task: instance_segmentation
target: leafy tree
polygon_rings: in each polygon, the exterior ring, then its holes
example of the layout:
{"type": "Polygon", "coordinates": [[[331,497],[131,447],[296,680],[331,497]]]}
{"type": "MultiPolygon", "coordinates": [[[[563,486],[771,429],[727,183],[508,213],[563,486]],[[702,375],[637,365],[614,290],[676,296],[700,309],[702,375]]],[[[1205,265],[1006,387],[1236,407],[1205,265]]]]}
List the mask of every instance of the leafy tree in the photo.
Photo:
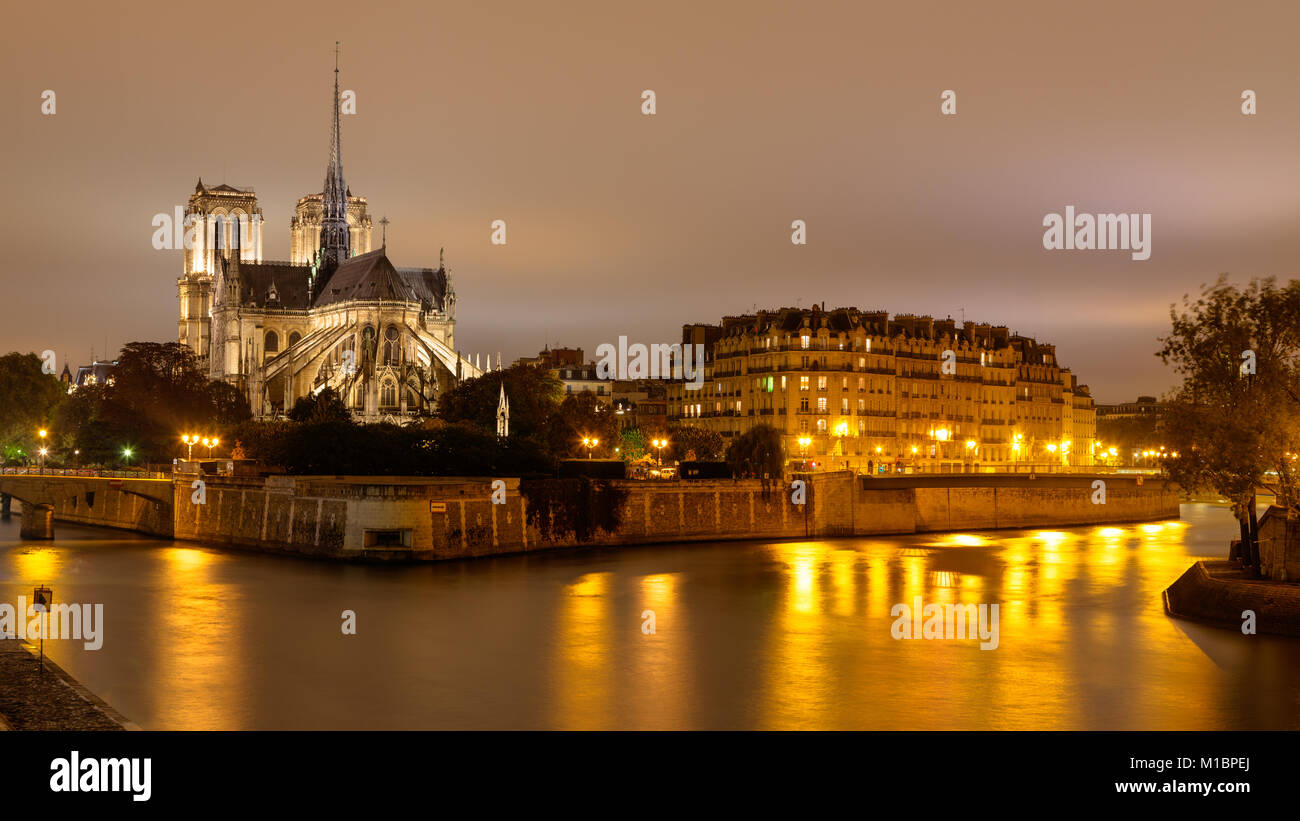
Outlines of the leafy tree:
{"type": "Polygon", "coordinates": [[[715,431],[699,427],[683,426],[670,431],[668,436],[671,450],[668,458],[678,461],[714,461],[723,457],[725,447],[723,437],[715,431]]]}
{"type": "Polygon", "coordinates": [[[785,455],[780,432],[768,425],[758,425],[733,440],[727,450],[726,461],[734,476],[761,479],[764,495],[769,492],[771,483],[782,478],[785,462],[785,455]]]}
{"type": "Polygon", "coordinates": [[[1115,446],[1122,458],[1134,450],[1141,451],[1163,444],[1156,431],[1156,418],[1154,413],[1138,417],[1105,419],[1099,417],[1097,421],[1097,440],[1109,446],[1115,446]]]}
{"type": "Polygon", "coordinates": [[[1229,499],[1240,524],[1245,564],[1259,568],[1256,490],[1275,484],[1279,505],[1297,507],[1297,465],[1290,455],[1300,450],[1300,282],[1292,281],[1280,289],[1273,278],[1252,281],[1240,290],[1221,277],[1214,285],[1205,287],[1195,303],[1185,296],[1181,311],[1171,306],[1171,331],[1157,355],[1180,374],[1184,382],[1171,395],[1164,416],[1169,450],[1179,455],[1164,462],[1172,479],[1190,489],[1210,487],[1229,499]]]}
{"type": "Polygon", "coordinates": [[[13,352],[0,357],[0,446],[4,452],[6,461],[21,461],[23,457],[32,458],[39,446],[38,429],[50,427],[55,417],[55,410],[65,395],[63,385],[55,376],[43,373],[41,359],[32,353],[24,354],[13,352]]]}
{"type": "Polygon", "coordinates": [[[339,393],[333,387],[327,387],[315,394],[309,394],[298,399],[287,415],[290,420],[303,423],[320,424],[332,422],[351,423],[352,419],[351,414],[339,393]]]}
{"type": "Polygon", "coordinates": [[[221,381],[210,381],[208,385],[209,399],[213,409],[214,421],[224,428],[244,423],[252,418],[252,412],[246,397],[238,388],[229,383],[221,381]]]}
{"type": "Polygon", "coordinates": [[[649,455],[648,450],[648,440],[643,431],[636,427],[629,427],[621,430],[619,434],[620,446],[620,455],[625,462],[635,462],[649,455]]]}
{"type": "Polygon", "coordinates": [[[612,453],[619,433],[617,419],[610,406],[590,391],[567,395],[551,419],[547,441],[550,452],[557,458],[588,456],[588,450],[581,441],[585,438],[596,438],[599,444],[590,451],[592,457],[605,458],[612,453]]]}
{"type": "Polygon", "coordinates": [[[224,427],[251,418],[246,401],[234,386],[208,381],[190,347],[177,343],[130,342],[122,348],[107,384],[80,387],[69,398],[56,418],[56,431],[62,448],[79,448],[84,462],[112,463],[121,459],[124,446],[132,449],[131,463],[166,462],[181,451],[180,437],[184,434],[224,434],[224,427]]]}
{"type": "Polygon", "coordinates": [[[439,397],[436,413],[439,418],[450,423],[467,422],[495,434],[496,416],[502,384],[510,404],[510,437],[543,438],[549,429],[551,418],[559,407],[563,396],[561,383],[550,371],[527,365],[516,365],[501,371],[491,372],[477,378],[463,380],[439,397]]]}

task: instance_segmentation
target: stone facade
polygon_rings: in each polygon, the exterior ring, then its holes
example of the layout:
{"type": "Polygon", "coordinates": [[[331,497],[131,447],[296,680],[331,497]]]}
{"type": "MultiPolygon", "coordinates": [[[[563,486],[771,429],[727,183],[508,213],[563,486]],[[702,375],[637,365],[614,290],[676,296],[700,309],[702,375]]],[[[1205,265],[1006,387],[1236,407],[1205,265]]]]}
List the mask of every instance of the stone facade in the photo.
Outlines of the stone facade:
{"type": "Polygon", "coordinates": [[[1094,465],[1095,411],[1088,389],[1057,361],[1055,348],[998,326],[909,315],[896,315],[845,308],[828,311],[813,307],[724,318],[721,324],[684,326],[682,343],[705,346],[705,380],[702,389],[692,390],[688,379],[671,382],[668,388],[668,423],[711,428],[729,439],[763,423],[782,432],[787,454],[833,468],[876,469],[882,464],[951,472],[1006,469],[1013,465],[1086,466],[1094,465]]]}

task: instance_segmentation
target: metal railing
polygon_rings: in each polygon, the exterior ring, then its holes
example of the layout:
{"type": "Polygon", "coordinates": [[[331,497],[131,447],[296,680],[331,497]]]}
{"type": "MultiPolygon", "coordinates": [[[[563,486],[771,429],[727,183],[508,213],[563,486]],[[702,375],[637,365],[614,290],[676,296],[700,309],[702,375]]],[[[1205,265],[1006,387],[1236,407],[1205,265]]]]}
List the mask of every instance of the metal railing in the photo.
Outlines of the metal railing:
{"type": "Polygon", "coordinates": [[[133,470],[111,470],[95,468],[42,468],[38,466],[32,467],[7,467],[0,469],[0,475],[44,476],[51,477],[112,478],[165,480],[171,478],[170,473],[157,471],[133,470]]]}

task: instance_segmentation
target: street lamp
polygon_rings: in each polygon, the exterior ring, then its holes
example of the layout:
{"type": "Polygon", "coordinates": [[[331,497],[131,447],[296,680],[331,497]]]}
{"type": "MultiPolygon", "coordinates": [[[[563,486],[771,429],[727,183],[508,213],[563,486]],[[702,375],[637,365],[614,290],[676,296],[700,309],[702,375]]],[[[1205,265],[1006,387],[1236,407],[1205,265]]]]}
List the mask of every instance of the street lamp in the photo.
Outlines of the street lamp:
{"type": "Polygon", "coordinates": [[[652,446],[656,448],[658,452],[658,462],[659,466],[662,466],[662,449],[668,445],[668,440],[657,438],[652,440],[652,446]]]}
{"type": "Polygon", "coordinates": [[[588,450],[588,457],[590,461],[592,457],[592,449],[599,444],[599,439],[592,437],[584,437],[582,441],[588,450]]]}
{"type": "Polygon", "coordinates": [[[39,454],[41,458],[41,473],[43,474],[45,463],[45,458],[48,452],[47,448],[43,447],[39,449],[39,454]]]}
{"type": "Polygon", "coordinates": [[[37,432],[40,439],[41,446],[39,449],[39,453],[41,457],[41,464],[40,471],[43,475],[45,456],[47,451],[44,445],[47,434],[47,430],[42,428],[37,432]]]}
{"type": "Polygon", "coordinates": [[[806,451],[812,441],[810,437],[802,436],[797,439],[800,449],[801,459],[806,459],[806,451]]]}
{"type": "Polygon", "coordinates": [[[208,452],[207,456],[210,460],[212,456],[212,449],[219,444],[219,440],[215,437],[211,438],[205,438],[202,440],[202,444],[207,448],[208,452]]]}
{"type": "Polygon", "coordinates": [[[125,447],[122,452],[126,465],[129,466],[129,462],[132,456],[132,449],[129,447],[125,447]]]}
{"type": "Polygon", "coordinates": [[[192,447],[199,441],[199,437],[196,435],[192,436],[187,434],[182,436],[182,441],[188,446],[187,457],[187,461],[192,461],[192,447]]]}

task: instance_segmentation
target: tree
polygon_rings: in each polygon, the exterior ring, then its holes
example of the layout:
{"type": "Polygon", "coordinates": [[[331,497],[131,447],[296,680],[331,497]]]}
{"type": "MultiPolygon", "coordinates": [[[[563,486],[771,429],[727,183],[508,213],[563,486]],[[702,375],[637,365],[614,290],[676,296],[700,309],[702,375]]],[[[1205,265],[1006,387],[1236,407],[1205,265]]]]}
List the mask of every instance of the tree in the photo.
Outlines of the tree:
{"type": "Polygon", "coordinates": [[[289,419],[295,422],[317,424],[332,422],[352,423],[351,414],[339,393],[333,387],[326,387],[317,393],[304,396],[299,398],[287,415],[289,419]]]}
{"type": "Polygon", "coordinates": [[[548,431],[551,418],[559,407],[563,395],[561,383],[550,371],[527,365],[516,365],[504,370],[487,373],[480,377],[462,381],[439,397],[436,412],[438,418],[450,423],[469,423],[495,434],[496,414],[503,383],[510,405],[510,434],[512,438],[543,438],[548,431]]]}
{"type": "Polygon", "coordinates": [[[1229,499],[1241,528],[1244,564],[1259,569],[1256,491],[1274,482],[1279,505],[1297,507],[1297,467],[1292,455],[1300,450],[1300,286],[1295,280],[1280,289],[1273,278],[1254,280],[1240,290],[1221,277],[1214,285],[1205,287],[1195,303],[1185,296],[1182,310],[1171,307],[1171,331],[1157,355],[1184,379],[1170,397],[1164,417],[1169,451],[1179,455],[1164,462],[1169,476],[1187,489],[1210,487],[1229,499]]]}
{"type": "Polygon", "coordinates": [[[767,494],[773,481],[782,477],[785,463],[785,455],[780,432],[768,425],[757,425],[733,440],[726,452],[726,461],[734,476],[761,479],[763,492],[767,494]]]}
{"type": "Polygon", "coordinates": [[[583,439],[594,438],[599,442],[590,452],[592,456],[604,458],[612,452],[619,433],[617,419],[610,406],[590,391],[567,395],[551,419],[547,441],[550,452],[557,458],[588,455],[588,449],[583,443],[583,439]]]}
{"type": "Polygon", "coordinates": [[[246,401],[235,386],[208,380],[190,347],[177,343],[130,342],[122,348],[106,384],[79,387],[64,404],[54,423],[61,446],[81,449],[82,461],[108,463],[119,460],[124,447],[132,448],[131,463],[168,462],[181,451],[180,437],[185,434],[224,434],[225,426],[237,424],[252,417],[246,401]]]}
{"type": "Polygon", "coordinates": [[[41,359],[33,353],[23,354],[13,352],[0,357],[0,445],[3,449],[6,461],[32,457],[39,446],[38,430],[49,427],[55,418],[55,410],[65,395],[63,385],[55,376],[43,373],[41,359]]]}
{"type": "Polygon", "coordinates": [[[224,428],[237,425],[247,421],[252,418],[251,408],[245,395],[235,386],[229,383],[221,381],[210,381],[208,385],[208,392],[216,423],[224,428]]]}
{"type": "Polygon", "coordinates": [[[724,455],[724,441],[719,433],[708,429],[688,426],[675,428],[669,432],[669,436],[671,452],[669,458],[678,461],[715,461],[724,455]]]}
{"type": "Polygon", "coordinates": [[[636,427],[623,428],[619,433],[619,441],[620,455],[624,461],[630,463],[644,458],[648,455],[648,441],[642,430],[636,427]]]}

